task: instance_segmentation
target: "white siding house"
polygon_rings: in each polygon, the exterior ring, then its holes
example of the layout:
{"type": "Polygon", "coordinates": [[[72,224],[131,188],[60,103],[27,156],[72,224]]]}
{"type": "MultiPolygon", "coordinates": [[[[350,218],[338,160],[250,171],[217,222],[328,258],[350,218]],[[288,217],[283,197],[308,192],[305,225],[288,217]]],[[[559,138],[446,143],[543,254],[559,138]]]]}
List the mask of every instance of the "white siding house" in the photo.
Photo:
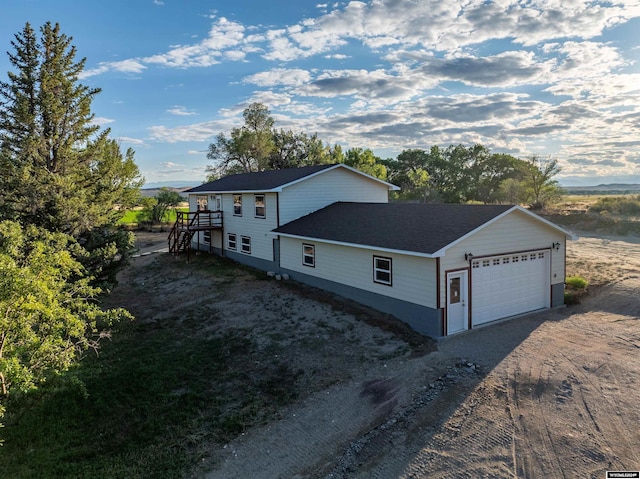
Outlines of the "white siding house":
{"type": "Polygon", "coordinates": [[[388,190],[398,190],[396,186],[372,177],[345,165],[340,164],[311,166],[302,168],[233,175],[188,190],[190,210],[195,211],[205,203],[208,210],[220,208],[223,215],[223,227],[217,230],[196,232],[192,239],[192,248],[211,251],[263,270],[278,270],[280,248],[277,239],[271,232],[281,225],[322,208],[337,201],[362,201],[362,197],[368,201],[382,203],[388,201],[388,190]],[[256,211],[259,203],[261,210],[259,215],[256,211]]]}
{"type": "Polygon", "coordinates": [[[193,248],[206,249],[260,269],[288,274],[292,279],[324,289],[394,315],[422,333],[435,337],[453,334],[497,320],[564,304],[565,242],[572,234],[518,206],[494,205],[443,205],[388,203],[388,192],[396,187],[343,165],[324,165],[302,168],[232,176],[189,190],[191,208],[221,209],[224,226],[207,232],[199,231],[192,237],[193,248]]]}

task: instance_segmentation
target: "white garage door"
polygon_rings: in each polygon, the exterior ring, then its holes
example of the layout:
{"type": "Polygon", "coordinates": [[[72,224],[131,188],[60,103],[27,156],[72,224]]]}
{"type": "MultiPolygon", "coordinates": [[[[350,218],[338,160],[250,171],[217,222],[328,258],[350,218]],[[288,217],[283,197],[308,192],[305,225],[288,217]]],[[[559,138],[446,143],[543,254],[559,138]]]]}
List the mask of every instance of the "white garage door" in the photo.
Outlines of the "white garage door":
{"type": "Polygon", "coordinates": [[[475,259],[472,262],[472,325],[478,325],[491,321],[548,307],[550,303],[550,254],[549,250],[545,250],[475,259]]]}

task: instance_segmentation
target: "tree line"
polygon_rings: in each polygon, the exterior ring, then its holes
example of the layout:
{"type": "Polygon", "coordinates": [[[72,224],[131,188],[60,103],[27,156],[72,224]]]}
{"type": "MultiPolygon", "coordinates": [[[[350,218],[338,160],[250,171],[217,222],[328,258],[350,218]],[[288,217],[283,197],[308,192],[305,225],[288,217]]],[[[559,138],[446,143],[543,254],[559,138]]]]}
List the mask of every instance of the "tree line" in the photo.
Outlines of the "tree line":
{"type": "Polygon", "coordinates": [[[48,22],[36,32],[28,22],[22,31],[14,36],[8,56],[13,70],[8,72],[6,81],[0,81],[0,419],[10,395],[29,392],[70,367],[88,348],[95,348],[113,322],[131,317],[125,310],[102,310],[98,300],[100,295],[114,285],[116,272],[126,263],[133,246],[133,234],[113,228],[126,207],[136,203],[142,183],[132,149],[122,152],[118,143],[109,137],[110,132],[95,125],[90,103],[101,90],[80,84],[78,80],[86,59],[77,60],[72,38],[61,32],[59,25],[48,22]]]}
{"type": "Polygon", "coordinates": [[[231,174],[324,164],[342,163],[402,187],[392,199],[406,201],[460,203],[470,202],[526,204],[538,210],[560,195],[558,184],[553,178],[560,170],[556,160],[533,157],[523,160],[507,154],[493,152],[481,145],[452,145],[446,148],[434,146],[427,150],[415,149],[404,150],[394,159],[380,159],[369,149],[351,148],[343,152],[340,145],[328,146],[316,135],[276,129],[268,108],[260,103],[253,103],[243,111],[244,125],[232,129],[229,136],[221,132],[209,146],[207,158],[214,161],[207,168],[207,182],[231,174]]]}

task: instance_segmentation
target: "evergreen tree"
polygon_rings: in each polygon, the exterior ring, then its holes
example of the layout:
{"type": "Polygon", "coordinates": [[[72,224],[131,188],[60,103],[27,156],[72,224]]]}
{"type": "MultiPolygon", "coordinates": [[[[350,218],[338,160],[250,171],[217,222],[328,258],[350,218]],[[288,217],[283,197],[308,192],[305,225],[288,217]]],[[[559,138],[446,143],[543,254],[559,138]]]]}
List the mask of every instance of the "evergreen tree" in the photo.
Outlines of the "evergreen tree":
{"type": "Polygon", "coordinates": [[[31,225],[71,235],[85,243],[91,237],[102,236],[99,244],[119,245],[110,262],[124,260],[126,251],[118,249],[130,247],[132,239],[106,229],[115,224],[124,207],[132,204],[142,183],[130,149],[123,155],[117,143],[109,138],[109,132],[94,124],[91,103],[100,90],[80,84],[78,79],[86,60],[76,61],[76,51],[71,38],[62,33],[58,24],[47,23],[41,27],[39,40],[28,22],[11,44],[16,52],[8,55],[14,71],[8,73],[8,82],[0,82],[0,218],[17,220],[24,225],[31,225]]]}

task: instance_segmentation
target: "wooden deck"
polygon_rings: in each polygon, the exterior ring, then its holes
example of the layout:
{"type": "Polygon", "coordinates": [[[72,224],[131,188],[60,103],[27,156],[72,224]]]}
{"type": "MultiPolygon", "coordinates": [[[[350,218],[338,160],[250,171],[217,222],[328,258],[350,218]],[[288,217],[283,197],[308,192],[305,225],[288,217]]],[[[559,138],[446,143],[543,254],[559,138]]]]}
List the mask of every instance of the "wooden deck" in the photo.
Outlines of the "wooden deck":
{"type": "Polygon", "coordinates": [[[169,247],[169,252],[176,254],[182,252],[189,252],[191,248],[191,241],[194,235],[198,232],[204,231],[223,230],[223,215],[222,211],[218,211],[200,210],[201,211],[177,212],[177,218],[168,237],[169,247]]]}

